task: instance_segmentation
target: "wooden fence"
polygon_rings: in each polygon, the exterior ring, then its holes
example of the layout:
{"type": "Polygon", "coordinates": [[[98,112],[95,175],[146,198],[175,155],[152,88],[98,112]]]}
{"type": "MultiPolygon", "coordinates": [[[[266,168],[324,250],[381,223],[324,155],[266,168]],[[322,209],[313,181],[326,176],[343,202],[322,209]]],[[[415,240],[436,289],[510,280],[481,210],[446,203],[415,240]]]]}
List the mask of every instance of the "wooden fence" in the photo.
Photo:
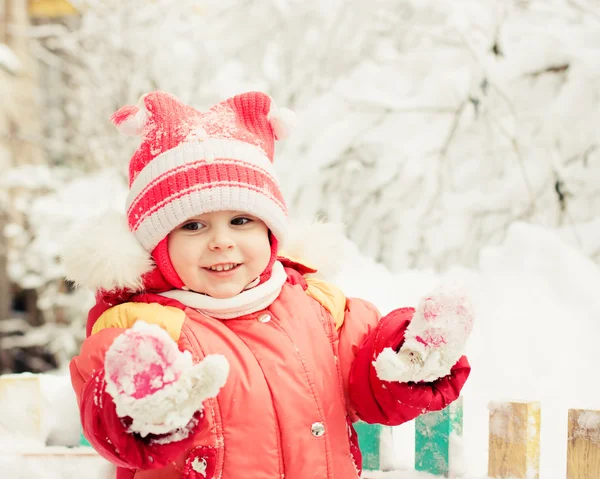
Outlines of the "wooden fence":
{"type": "MultiPolygon", "coordinates": [[[[521,403],[517,402],[494,402],[489,404],[489,434],[488,477],[496,479],[539,479],[541,414],[540,402],[521,403]]],[[[460,399],[442,411],[423,415],[415,420],[415,469],[441,477],[455,478],[462,476],[464,455],[462,446],[463,420],[463,405],[460,399]]],[[[600,479],[600,411],[571,409],[568,412],[568,435],[566,439],[567,457],[567,479],[600,479]]],[[[361,448],[364,452],[364,479],[375,478],[379,469],[382,446],[385,442],[381,438],[387,427],[358,423],[357,428],[361,448]]]]}

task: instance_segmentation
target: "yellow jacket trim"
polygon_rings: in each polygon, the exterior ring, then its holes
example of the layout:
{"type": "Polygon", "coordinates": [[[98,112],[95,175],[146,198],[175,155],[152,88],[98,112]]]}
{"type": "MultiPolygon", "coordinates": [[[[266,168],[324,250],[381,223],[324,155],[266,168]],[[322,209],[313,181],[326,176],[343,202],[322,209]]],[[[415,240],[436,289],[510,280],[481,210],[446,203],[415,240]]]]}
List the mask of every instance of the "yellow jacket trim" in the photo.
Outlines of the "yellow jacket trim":
{"type": "Polygon", "coordinates": [[[98,319],[94,325],[92,331],[92,335],[105,328],[130,328],[138,320],[142,320],[150,324],[155,324],[166,330],[173,340],[178,341],[180,336],[183,323],[185,319],[185,315],[184,311],[174,307],[165,306],[155,303],[151,304],[143,303],[124,303],[106,310],[98,319]]]}
{"type": "Polygon", "coordinates": [[[341,328],[344,322],[346,305],[346,297],[340,289],[333,285],[317,278],[305,277],[308,287],[306,291],[308,295],[319,302],[324,308],[328,310],[333,317],[337,331],[341,328]]]}

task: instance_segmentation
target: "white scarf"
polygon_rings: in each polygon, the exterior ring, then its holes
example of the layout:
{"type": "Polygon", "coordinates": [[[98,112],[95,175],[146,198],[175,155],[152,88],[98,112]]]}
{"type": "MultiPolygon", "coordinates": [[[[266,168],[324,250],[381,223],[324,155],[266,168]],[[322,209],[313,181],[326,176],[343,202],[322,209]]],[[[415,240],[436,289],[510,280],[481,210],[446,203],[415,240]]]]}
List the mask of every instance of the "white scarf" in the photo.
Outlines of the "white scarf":
{"type": "Polygon", "coordinates": [[[209,316],[219,319],[231,319],[246,315],[264,309],[274,302],[279,295],[283,286],[287,279],[287,275],[282,264],[276,260],[273,266],[271,276],[267,281],[253,288],[246,290],[231,298],[220,299],[191,291],[186,291],[178,289],[160,293],[163,296],[174,299],[209,316]]]}

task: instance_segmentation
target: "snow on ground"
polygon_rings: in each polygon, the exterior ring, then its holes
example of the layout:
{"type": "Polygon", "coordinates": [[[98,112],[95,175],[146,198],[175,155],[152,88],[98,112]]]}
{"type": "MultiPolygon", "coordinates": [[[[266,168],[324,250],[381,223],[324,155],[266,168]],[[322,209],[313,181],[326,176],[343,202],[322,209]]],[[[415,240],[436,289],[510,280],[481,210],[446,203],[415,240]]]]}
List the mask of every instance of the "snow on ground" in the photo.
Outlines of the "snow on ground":
{"type": "MultiPolygon", "coordinates": [[[[551,479],[566,477],[567,409],[572,408],[600,409],[600,387],[595,379],[600,353],[595,344],[600,336],[600,294],[600,268],[562,240],[557,232],[516,222],[510,228],[502,246],[483,248],[478,271],[456,268],[441,275],[430,271],[406,271],[395,275],[359,254],[352,243],[345,244],[345,264],[335,280],[349,296],[361,296],[373,302],[385,313],[396,307],[415,305],[421,297],[442,282],[464,285],[470,292],[477,312],[475,327],[467,349],[473,372],[464,390],[464,440],[466,479],[484,479],[487,471],[488,419],[488,402],[501,400],[542,401],[541,456],[540,477],[551,479]]],[[[42,477],[81,478],[81,458],[58,462],[29,458],[27,462],[18,462],[13,451],[16,444],[2,442],[0,464],[6,478],[42,477]]],[[[371,477],[390,479],[424,479],[432,476],[413,471],[414,425],[410,423],[394,430],[394,452],[386,455],[388,463],[394,464],[401,472],[379,473],[371,477]]],[[[74,401],[69,402],[55,384],[53,394],[56,399],[55,426],[62,425],[57,435],[71,443],[76,435],[74,401]]],[[[105,477],[106,471],[97,464],[87,477],[105,477]]]]}

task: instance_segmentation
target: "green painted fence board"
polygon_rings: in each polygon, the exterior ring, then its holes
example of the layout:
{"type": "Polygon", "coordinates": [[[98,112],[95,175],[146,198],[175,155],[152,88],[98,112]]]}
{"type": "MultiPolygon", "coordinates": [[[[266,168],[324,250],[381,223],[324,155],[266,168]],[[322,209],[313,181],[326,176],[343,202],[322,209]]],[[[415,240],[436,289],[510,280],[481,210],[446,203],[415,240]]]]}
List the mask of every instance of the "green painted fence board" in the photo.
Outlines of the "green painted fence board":
{"type": "Polygon", "coordinates": [[[368,424],[360,421],[354,424],[354,427],[358,435],[359,443],[363,458],[363,470],[370,470],[372,471],[379,470],[380,466],[380,460],[381,434],[382,426],[378,424],[368,424]]]}
{"type": "Polygon", "coordinates": [[[462,398],[459,399],[441,411],[425,414],[415,419],[415,469],[439,476],[448,476],[451,466],[451,443],[453,434],[459,438],[462,438],[463,426],[463,411],[462,398]]]}
{"type": "Polygon", "coordinates": [[[91,447],[91,445],[84,436],[82,431],[80,431],[80,438],[79,445],[82,446],[86,446],[91,447]]]}

